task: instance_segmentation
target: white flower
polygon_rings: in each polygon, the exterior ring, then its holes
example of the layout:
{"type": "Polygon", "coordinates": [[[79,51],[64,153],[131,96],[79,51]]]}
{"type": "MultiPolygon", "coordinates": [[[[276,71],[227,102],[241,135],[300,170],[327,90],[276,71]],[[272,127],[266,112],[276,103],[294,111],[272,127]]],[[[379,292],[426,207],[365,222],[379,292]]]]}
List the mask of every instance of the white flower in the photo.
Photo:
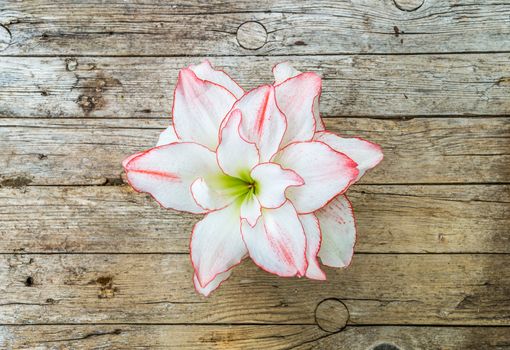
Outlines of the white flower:
{"type": "Polygon", "coordinates": [[[322,280],[326,278],[318,263],[317,256],[327,266],[344,267],[350,264],[356,237],[354,219],[350,203],[343,193],[368,170],[379,163],[383,156],[379,146],[358,138],[342,138],[324,130],[324,125],[320,117],[318,104],[321,91],[321,79],[316,73],[300,73],[284,62],[274,67],[275,84],[261,86],[246,92],[224,72],[214,69],[206,60],[202,64],[181,69],[174,95],[173,124],[161,134],[157,147],[128,157],[123,163],[129,183],[135,190],[150,193],[163,207],[206,215],[193,229],[190,246],[192,262],[195,270],[194,283],[197,290],[206,296],[230,276],[232,268],[248,255],[262,269],[280,276],[302,276],[322,280]]]}

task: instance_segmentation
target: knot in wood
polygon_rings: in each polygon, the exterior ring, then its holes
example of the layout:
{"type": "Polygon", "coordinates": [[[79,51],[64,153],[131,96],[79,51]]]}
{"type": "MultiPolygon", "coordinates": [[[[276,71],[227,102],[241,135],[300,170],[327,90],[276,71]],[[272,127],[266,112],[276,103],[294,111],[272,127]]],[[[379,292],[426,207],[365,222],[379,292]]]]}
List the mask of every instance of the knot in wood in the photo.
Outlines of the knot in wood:
{"type": "Polygon", "coordinates": [[[420,8],[423,4],[425,0],[393,0],[394,3],[396,7],[402,11],[410,12],[415,11],[420,8]]]}
{"type": "Polygon", "coordinates": [[[0,24],[0,51],[1,51],[7,48],[10,44],[12,40],[12,36],[11,33],[8,28],[0,24]]]}
{"type": "Polygon", "coordinates": [[[66,58],[65,63],[66,61],[66,70],[69,71],[73,71],[77,69],[78,63],[76,59],[74,58],[66,58]]]}
{"type": "Polygon", "coordinates": [[[238,44],[242,47],[249,50],[255,50],[259,49],[263,47],[267,41],[267,32],[265,27],[260,23],[256,21],[248,21],[243,23],[238,27],[236,36],[238,44]]]}
{"type": "Polygon", "coordinates": [[[315,319],[318,326],[323,330],[329,332],[337,332],[342,330],[346,325],[349,319],[349,311],[344,303],[337,299],[327,299],[320,302],[317,307],[315,311],[315,319]]]}

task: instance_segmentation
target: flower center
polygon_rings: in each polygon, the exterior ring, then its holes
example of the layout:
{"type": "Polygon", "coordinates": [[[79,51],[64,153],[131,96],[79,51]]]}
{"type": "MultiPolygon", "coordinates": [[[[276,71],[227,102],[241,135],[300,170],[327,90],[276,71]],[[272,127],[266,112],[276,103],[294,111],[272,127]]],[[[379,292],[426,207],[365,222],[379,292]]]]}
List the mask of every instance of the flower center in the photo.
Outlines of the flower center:
{"type": "Polygon", "coordinates": [[[251,178],[249,172],[243,172],[239,177],[235,177],[227,175],[223,175],[219,180],[221,189],[225,194],[242,199],[257,194],[257,182],[251,178]]]}

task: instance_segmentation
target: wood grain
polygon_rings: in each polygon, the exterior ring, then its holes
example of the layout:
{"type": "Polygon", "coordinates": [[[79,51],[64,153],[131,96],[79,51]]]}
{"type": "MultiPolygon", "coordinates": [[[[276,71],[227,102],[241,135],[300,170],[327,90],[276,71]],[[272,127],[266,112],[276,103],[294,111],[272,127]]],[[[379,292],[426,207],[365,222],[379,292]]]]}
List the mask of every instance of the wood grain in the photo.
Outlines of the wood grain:
{"type": "Polygon", "coordinates": [[[3,338],[7,347],[18,349],[57,349],[69,349],[84,350],[106,348],[114,350],[125,349],[226,349],[236,350],[261,349],[297,349],[338,350],[341,343],[341,348],[356,350],[366,350],[381,344],[392,344],[403,349],[424,349],[431,350],[454,349],[470,349],[501,350],[508,349],[510,338],[510,327],[504,327],[400,327],[388,326],[368,327],[364,326],[348,327],[340,333],[327,333],[312,325],[231,326],[211,325],[83,325],[61,326],[28,326],[0,326],[0,334],[3,338]]]}
{"type": "MultiPolygon", "coordinates": [[[[323,75],[323,93],[321,99],[321,111],[324,116],[349,116],[402,117],[425,116],[510,115],[510,54],[474,54],[470,55],[436,55],[390,56],[372,55],[364,56],[246,57],[216,57],[211,60],[215,65],[226,70],[246,89],[273,82],[271,67],[278,62],[289,61],[302,71],[314,71],[323,75]]],[[[202,57],[191,58],[172,57],[26,57],[20,58],[0,57],[0,117],[36,117],[59,118],[91,117],[112,118],[138,118],[170,116],[173,94],[179,69],[203,61],[202,57]]]]}
{"type": "MultiPolygon", "coordinates": [[[[35,253],[66,252],[83,253],[87,252],[118,253],[187,253],[190,233],[194,224],[201,217],[179,213],[161,208],[148,195],[138,194],[126,186],[74,187],[43,187],[34,186],[26,188],[0,188],[0,253],[27,252],[35,253]]],[[[356,213],[358,229],[357,252],[378,253],[402,252],[415,253],[431,252],[436,253],[510,253],[510,185],[387,186],[354,185],[348,192],[356,213]]]]}
{"type": "MultiPolygon", "coordinates": [[[[359,136],[380,144],[385,154],[383,162],[360,181],[365,184],[478,183],[497,183],[508,182],[510,178],[510,118],[417,118],[410,120],[385,120],[358,118],[331,118],[326,120],[328,129],[342,135],[359,136]]],[[[119,183],[122,172],[121,161],[129,155],[154,146],[159,134],[170,123],[163,119],[115,120],[111,119],[25,119],[0,118],[0,163],[2,167],[0,174],[0,186],[41,185],[77,185],[119,183]]]]}
{"type": "Polygon", "coordinates": [[[510,33],[510,2],[498,0],[321,0],[151,1],[5,0],[0,4],[0,349],[328,349],[377,350],[510,349],[510,33]],[[120,162],[126,156],[154,145],[160,131],[170,122],[173,91],[179,69],[207,58],[233,76],[245,89],[272,82],[271,65],[287,60],[302,71],[316,71],[324,77],[321,110],[329,129],[339,134],[360,136],[383,145],[385,161],[348,191],[359,223],[356,253],[349,269],[326,269],[327,282],[280,278],[261,271],[248,260],[235,269],[233,277],[207,299],[194,292],[188,251],[190,228],[201,218],[162,209],[145,194],[138,194],[124,184],[120,162]]]}
{"type": "Polygon", "coordinates": [[[192,268],[187,254],[147,254],[143,255],[81,254],[44,255],[0,255],[0,272],[2,301],[0,319],[1,324],[124,323],[208,323],[315,324],[315,309],[323,299],[338,298],[347,306],[350,316],[348,324],[369,325],[404,325],[409,324],[440,325],[510,325],[510,271],[507,267],[510,262],[510,254],[481,255],[459,254],[368,254],[356,255],[349,269],[326,269],[329,281],[323,282],[273,276],[260,270],[247,260],[236,269],[232,278],[209,298],[200,297],[192,288],[192,268]]]}
{"type": "MultiPolygon", "coordinates": [[[[3,5],[0,21],[12,34],[9,44],[1,53],[5,55],[189,55],[266,55],[283,54],[287,55],[353,53],[403,53],[509,51],[510,47],[508,20],[510,5],[504,1],[462,0],[458,1],[428,0],[421,6],[408,6],[406,1],[346,1],[318,0],[303,2],[288,0],[268,0],[257,2],[246,0],[232,2],[195,0],[179,3],[145,1],[131,2],[101,2],[100,6],[94,2],[41,0],[29,2],[6,1],[3,5]],[[267,43],[262,46],[240,46],[237,40],[238,28],[247,21],[258,21],[267,31],[267,43]]],[[[253,32],[256,37],[265,33],[253,32]]]]}

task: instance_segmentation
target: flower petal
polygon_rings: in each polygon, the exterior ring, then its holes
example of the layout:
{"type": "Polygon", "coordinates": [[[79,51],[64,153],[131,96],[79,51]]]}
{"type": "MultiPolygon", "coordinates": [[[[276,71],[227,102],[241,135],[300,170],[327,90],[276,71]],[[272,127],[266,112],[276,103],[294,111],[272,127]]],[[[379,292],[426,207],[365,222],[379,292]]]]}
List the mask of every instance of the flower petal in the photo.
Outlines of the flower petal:
{"type": "Polygon", "coordinates": [[[275,85],[281,84],[283,82],[288,79],[296,76],[302,73],[293,67],[287,62],[281,62],[273,67],[272,70],[275,80],[275,85]]]}
{"type": "Polygon", "coordinates": [[[306,272],[306,277],[311,279],[322,280],[326,280],[326,275],[321,269],[317,259],[317,255],[319,251],[321,244],[321,232],[318,219],[314,214],[306,214],[298,216],[303,226],[307,244],[306,249],[306,253],[308,264],[306,272]]]}
{"type": "Polygon", "coordinates": [[[125,169],[127,165],[132,159],[133,159],[141,155],[147,151],[141,151],[143,152],[138,152],[127,157],[122,161],[122,165],[125,169]]]}
{"type": "Polygon", "coordinates": [[[289,187],[303,185],[304,183],[303,179],[292,170],[284,169],[279,164],[273,163],[261,163],[252,169],[251,174],[251,178],[256,182],[256,195],[262,207],[267,208],[276,208],[282,205],[286,201],[285,190],[289,187]]]}
{"type": "Polygon", "coordinates": [[[262,216],[252,228],[244,219],[242,222],[242,236],[245,242],[252,260],[260,267],[266,271],[282,276],[302,276],[306,273],[307,263],[305,254],[306,246],[306,242],[303,228],[295,210],[291,203],[287,202],[277,209],[263,209],[262,216]]]}
{"type": "Polygon", "coordinates": [[[246,179],[250,171],[259,161],[259,154],[256,145],[247,141],[240,135],[240,127],[243,119],[240,111],[236,109],[229,116],[227,121],[222,127],[220,134],[220,143],[217,149],[217,156],[218,164],[226,174],[235,177],[246,179]]]}
{"type": "Polygon", "coordinates": [[[236,198],[222,191],[211,186],[207,181],[202,178],[198,178],[192,183],[190,188],[193,197],[196,203],[203,209],[208,211],[222,209],[231,203],[236,198]]]}
{"type": "Polygon", "coordinates": [[[260,162],[267,162],[278,150],[287,126],[285,115],[281,112],[276,103],[275,96],[275,91],[273,85],[263,85],[246,93],[242,98],[235,103],[233,109],[239,109],[242,113],[243,118],[242,123],[241,134],[250,142],[255,143],[260,153],[260,162]]]}
{"type": "Polygon", "coordinates": [[[244,94],[244,90],[226,73],[222,70],[217,70],[213,68],[211,64],[208,60],[204,60],[201,64],[195,65],[191,65],[189,68],[195,73],[198,78],[203,80],[212,82],[216,84],[220,85],[232,93],[236,98],[240,98],[244,94]]]}
{"type": "Polygon", "coordinates": [[[315,97],[313,105],[313,113],[315,120],[315,128],[316,132],[322,131],[325,130],[325,125],[323,120],[320,115],[320,95],[319,95],[315,97]]]}
{"type": "Polygon", "coordinates": [[[240,215],[242,219],[246,219],[250,226],[254,227],[258,219],[261,215],[261,206],[256,196],[252,194],[247,194],[243,201],[241,205],[241,213],[240,215]]]}
{"type": "Polygon", "coordinates": [[[322,241],[320,250],[318,255],[324,265],[335,267],[345,267],[350,264],[356,239],[356,231],[355,220],[350,202],[345,195],[340,195],[323,208],[316,212],[317,217],[319,221],[322,234],[322,241]]]}
{"type": "Polygon", "coordinates": [[[376,166],[383,159],[383,155],[381,147],[374,143],[358,138],[346,138],[338,136],[330,132],[323,131],[315,134],[314,139],[324,142],[337,151],[345,154],[356,162],[358,165],[359,174],[356,180],[360,179],[366,171],[376,166]]]}
{"type": "Polygon", "coordinates": [[[358,172],[356,163],[345,155],[334,150],[330,147],[323,143],[318,141],[313,141],[309,142],[300,142],[292,143],[283,149],[275,156],[274,161],[280,164],[285,168],[294,170],[297,174],[303,178],[305,184],[301,186],[289,188],[286,193],[289,200],[291,200],[300,214],[313,212],[325,205],[333,198],[339,194],[343,193],[353,181],[357,178],[358,172]]]}
{"type": "Polygon", "coordinates": [[[205,212],[194,201],[190,189],[192,182],[199,177],[207,178],[221,172],[217,165],[214,153],[201,145],[187,142],[185,143],[175,143],[153,148],[130,160],[125,166],[128,181],[136,191],[150,193],[163,207],[195,213],[205,212]]]}
{"type": "Polygon", "coordinates": [[[162,132],[161,132],[157,143],[156,146],[159,146],[168,144],[180,141],[175,132],[175,128],[171,125],[162,132]]]}
{"type": "MultiPolygon", "coordinates": [[[[278,85],[291,78],[298,76],[301,72],[292,67],[288,62],[283,62],[278,64],[273,67],[273,74],[275,78],[275,82],[274,85],[278,85]]],[[[320,98],[320,93],[314,98],[312,110],[315,121],[315,131],[321,131],[325,129],[325,127],[321,117],[320,116],[319,106],[320,98]]]]}
{"type": "Polygon", "coordinates": [[[283,138],[282,147],[294,141],[307,141],[311,140],[315,132],[314,102],[320,97],[322,83],[320,77],[314,73],[303,73],[291,78],[290,78],[275,87],[276,95],[276,99],[279,107],[286,116],[288,125],[286,132],[283,138]]]}
{"type": "Polygon", "coordinates": [[[191,257],[192,261],[200,286],[205,287],[220,274],[239,264],[246,252],[246,248],[241,236],[239,209],[237,205],[232,204],[223,209],[209,213],[199,222],[194,226],[190,245],[191,257]]]}
{"type": "Polygon", "coordinates": [[[191,69],[185,68],[180,71],[179,76],[174,94],[174,101],[172,114],[176,133],[179,138],[183,141],[192,141],[206,146],[211,149],[215,149],[218,143],[218,133],[221,122],[229,111],[236,100],[235,96],[225,88],[217,84],[205,80],[199,79],[191,69]]]}
{"type": "Polygon", "coordinates": [[[216,289],[226,280],[231,276],[232,272],[232,269],[227,271],[219,274],[210,282],[204,287],[201,286],[199,282],[196,274],[194,274],[193,279],[194,286],[197,292],[207,297],[212,292],[216,289]]]}

